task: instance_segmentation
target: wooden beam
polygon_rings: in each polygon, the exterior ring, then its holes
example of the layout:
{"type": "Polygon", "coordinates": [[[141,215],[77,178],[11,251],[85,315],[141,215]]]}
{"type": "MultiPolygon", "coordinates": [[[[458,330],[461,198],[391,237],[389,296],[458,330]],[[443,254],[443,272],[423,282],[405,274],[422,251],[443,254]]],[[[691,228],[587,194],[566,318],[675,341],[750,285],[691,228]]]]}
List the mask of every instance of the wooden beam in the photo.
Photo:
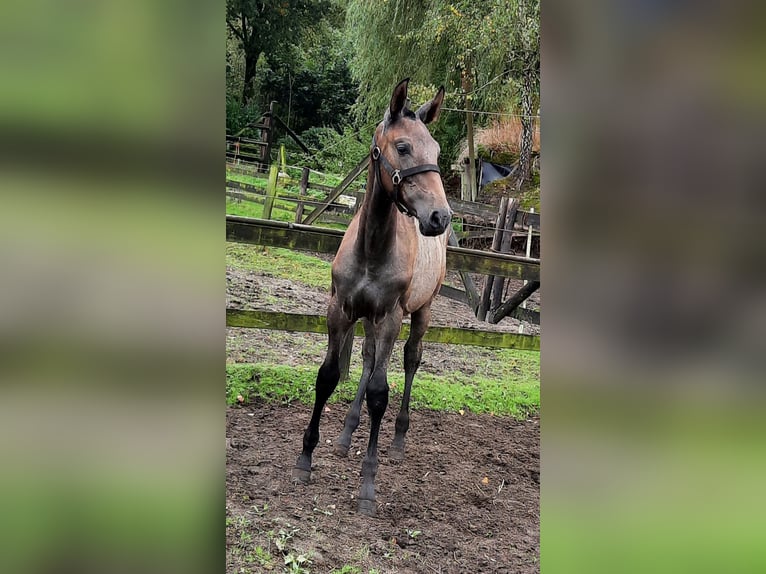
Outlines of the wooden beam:
{"type": "Polygon", "coordinates": [[[360,162],[328,196],[326,200],[325,205],[316,209],[306,217],[302,224],[309,225],[318,219],[318,218],[345,190],[367,167],[370,161],[370,156],[366,155],[364,159],[360,162]]]}
{"type": "Polygon", "coordinates": [[[515,309],[525,300],[540,287],[540,281],[530,281],[517,292],[494,311],[489,318],[489,322],[495,324],[497,323],[515,309]]]}
{"type": "MultiPolygon", "coordinates": [[[[456,344],[505,349],[509,348],[540,351],[540,338],[535,336],[512,333],[435,326],[430,326],[422,341],[450,344],[456,344]]],[[[253,328],[299,332],[327,333],[326,316],[287,313],[257,310],[242,310],[226,308],[226,323],[228,327],[253,328]]],[[[398,339],[405,339],[409,336],[410,324],[403,324],[398,339]]],[[[354,336],[364,336],[363,326],[360,321],[355,327],[354,336]]]]}
{"type": "Polygon", "coordinates": [[[453,211],[457,215],[469,215],[489,220],[493,220],[497,215],[497,208],[491,205],[449,198],[448,202],[453,211]]]}
{"type": "Polygon", "coordinates": [[[308,154],[313,156],[313,153],[309,149],[302,141],[299,137],[292,129],[288,127],[286,123],[281,120],[282,119],[275,115],[273,117],[288,134],[298,145],[304,152],[308,154]]]}
{"type": "Polygon", "coordinates": [[[439,291],[439,295],[443,296],[452,300],[458,301],[470,306],[470,301],[466,292],[462,290],[456,288],[445,284],[442,284],[439,291]]]}

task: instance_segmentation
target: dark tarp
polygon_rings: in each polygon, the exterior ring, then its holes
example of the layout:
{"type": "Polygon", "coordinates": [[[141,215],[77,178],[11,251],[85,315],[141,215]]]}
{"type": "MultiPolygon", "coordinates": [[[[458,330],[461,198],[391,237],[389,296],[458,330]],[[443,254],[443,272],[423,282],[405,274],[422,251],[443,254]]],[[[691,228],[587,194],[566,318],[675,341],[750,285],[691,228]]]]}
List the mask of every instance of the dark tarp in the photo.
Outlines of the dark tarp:
{"type": "Polygon", "coordinates": [[[485,161],[480,161],[480,178],[479,180],[480,188],[483,188],[487,184],[493,181],[509,176],[515,168],[515,165],[507,165],[495,164],[485,161]]]}

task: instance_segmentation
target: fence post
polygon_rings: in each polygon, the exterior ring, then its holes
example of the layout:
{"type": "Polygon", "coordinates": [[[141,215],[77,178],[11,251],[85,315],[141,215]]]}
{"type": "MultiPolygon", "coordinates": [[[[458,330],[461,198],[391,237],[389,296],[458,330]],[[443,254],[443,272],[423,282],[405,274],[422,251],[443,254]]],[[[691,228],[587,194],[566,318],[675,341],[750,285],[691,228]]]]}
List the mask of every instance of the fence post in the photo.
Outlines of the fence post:
{"type": "MultiPolygon", "coordinates": [[[[518,208],[518,203],[516,198],[510,198],[507,213],[504,224],[504,229],[500,246],[500,253],[506,253],[510,252],[514,226],[515,221],[518,208]]],[[[506,278],[497,276],[493,283],[489,309],[494,311],[502,302],[503,290],[506,282],[506,278]]]]}
{"type": "Polygon", "coordinates": [[[302,199],[306,194],[308,186],[309,180],[309,167],[304,167],[302,171],[300,183],[299,192],[300,199],[297,205],[296,212],[295,223],[301,223],[303,217],[303,213],[304,205],[302,199]]]}
{"type": "MultiPolygon", "coordinates": [[[[491,247],[493,251],[500,251],[501,243],[508,207],[509,200],[506,196],[501,199],[491,247]]],[[[485,322],[490,303],[490,299],[493,284],[496,279],[494,275],[488,275],[485,284],[482,294],[479,307],[477,311],[477,319],[485,322]]]]}
{"type": "Polygon", "coordinates": [[[272,209],[276,194],[278,171],[278,166],[274,163],[270,169],[269,179],[267,185],[266,196],[264,202],[263,214],[263,219],[271,219],[272,209]]]}
{"type": "Polygon", "coordinates": [[[261,141],[265,142],[266,146],[260,146],[262,150],[261,164],[259,167],[265,171],[270,162],[270,157],[273,140],[274,122],[274,109],[276,102],[273,100],[270,104],[269,111],[263,119],[263,125],[267,127],[261,130],[261,141]]]}

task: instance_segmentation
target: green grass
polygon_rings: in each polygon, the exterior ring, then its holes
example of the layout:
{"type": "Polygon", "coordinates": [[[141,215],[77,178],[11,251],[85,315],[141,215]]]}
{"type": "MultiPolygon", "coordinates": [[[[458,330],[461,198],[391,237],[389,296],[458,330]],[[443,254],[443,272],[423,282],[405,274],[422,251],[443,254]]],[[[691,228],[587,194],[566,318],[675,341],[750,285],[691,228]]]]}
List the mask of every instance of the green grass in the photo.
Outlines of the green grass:
{"type": "Polygon", "coordinates": [[[234,268],[256,270],[278,278],[289,279],[313,287],[318,287],[329,291],[331,278],[330,263],[316,257],[296,251],[280,248],[266,247],[228,242],[226,246],[226,256],[227,266],[234,268]]]}
{"type": "MultiPolygon", "coordinates": [[[[539,411],[540,401],[539,372],[539,353],[526,351],[502,350],[497,353],[497,360],[510,365],[505,375],[490,378],[475,375],[467,376],[457,372],[446,375],[418,374],[412,390],[412,408],[456,412],[464,409],[476,413],[491,413],[497,415],[508,415],[521,419],[539,411]]],[[[263,400],[288,404],[297,401],[306,404],[314,404],[314,386],[318,365],[291,367],[280,365],[257,363],[253,364],[228,364],[226,368],[226,391],[228,404],[236,404],[238,394],[246,401],[263,400]]],[[[355,394],[357,382],[361,376],[361,368],[351,370],[350,380],[339,385],[330,402],[351,402],[355,394]]],[[[404,383],[404,373],[390,372],[388,377],[393,400],[400,400],[404,383]]]]}

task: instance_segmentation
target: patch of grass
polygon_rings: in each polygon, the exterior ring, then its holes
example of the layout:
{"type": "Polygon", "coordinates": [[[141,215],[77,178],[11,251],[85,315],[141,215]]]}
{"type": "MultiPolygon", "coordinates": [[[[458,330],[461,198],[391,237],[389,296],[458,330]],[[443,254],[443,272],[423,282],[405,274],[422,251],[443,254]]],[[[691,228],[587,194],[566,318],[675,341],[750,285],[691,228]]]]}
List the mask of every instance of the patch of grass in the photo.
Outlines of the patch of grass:
{"type": "Polygon", "coordinates": [[[274,277],[288,279],[308,286],[321,288],[329,290],[331,279],[330,263],[311,255],[287,249],[257,246],[237,243],[227,242],[226,247],[226,263],[229,267],[263,272],[274,277]]]}
{"type": "MultiPolygon", "coordinates": [[[[226,196],[226,213],[230,215],[235,215],[244,217],[263,218],[263,204],[244,201],[238,201],[226,196]]],[[[280,202],[277,198],[272,209],[271,219],[277,221],[295,222],[295,210],[290,211],[288,202],[280,202]]]]}
{"type": "MultiPolygon", "coordinates": [[[[438,376],[425,373],[417,375],[412,389],[411,408],[456,412],[469,410],[475,413],[491,413],[497,415],[508,415],[521,419],[539,411],[540,403],[539,364],[539,353],[526,351],[504,350],[498,353],[509,365],[501,375],[490,378],[479,376],[467,376],[457,372],[438,376]]],[[[227,364],[226,369],[226,391],[228,404],[236,404],[238,394],[246,401],[261,400],[285,403],[296,401],[313,405],[314,387],[318,365],[289,367],[282,365],[256,363],[252,364],[227,364]]],[[[350,380],[339,384],[337,390],[330,399],[331,403],[350,402],[354,397],[358,380],[361,376],[361,368],[351,369],[350,380]]],[[[404,385],[404,373],[389,373],[392,401],[400,400],[404,385]]]]}

